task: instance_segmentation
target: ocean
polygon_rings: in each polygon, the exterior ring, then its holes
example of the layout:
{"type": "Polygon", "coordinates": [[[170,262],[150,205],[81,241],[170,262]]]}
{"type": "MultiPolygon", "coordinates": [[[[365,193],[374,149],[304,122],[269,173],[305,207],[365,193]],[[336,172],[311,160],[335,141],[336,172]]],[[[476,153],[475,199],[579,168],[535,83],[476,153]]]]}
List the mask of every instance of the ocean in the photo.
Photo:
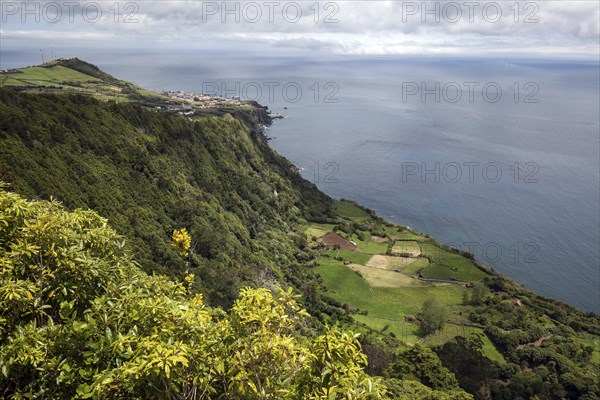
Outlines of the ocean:
{"type": "MultiPolygon", "coordinates": [[[[124,53],[116,57],[108,51],[77,55],[118,77],[155,90],[202,91],[257,100],[285,118],[276,120],[267,132],[273,148],[302,168],[302,175],[331,196],[355,200],[386,218],[426,233],[443,242],[472,252],[478,260],[543,295],[563,300],[586,311],[600,312],[600,67],[597,62],[524,59],[491,59],[400,57],[314,59],[293,57],[254,58],[250,55],[234,57],[223,54],[171,54],[162,58],[149,53],[124,53]]],[[[2,52],[2,69],[37,63],[34,55],[15,52],[2,52]]]]}

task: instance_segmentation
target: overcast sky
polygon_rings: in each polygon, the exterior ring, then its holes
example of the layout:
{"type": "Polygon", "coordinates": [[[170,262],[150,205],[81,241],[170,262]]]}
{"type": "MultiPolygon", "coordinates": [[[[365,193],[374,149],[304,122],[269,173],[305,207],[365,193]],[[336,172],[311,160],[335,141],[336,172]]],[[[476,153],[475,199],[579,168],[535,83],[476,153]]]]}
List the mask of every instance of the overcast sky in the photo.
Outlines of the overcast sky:
{"type": "Polygon", "coordinates": [[[188,1],[12,1],[0,0],[0,44],[3,52],[32,48],[56,49],[57,53],[73,48],[164,50],[177,48],[275,55],[323,56],[358,55],[430,55],[554,57],[599,60],[599,2],[595,0],[577,1],[357,1],[210,1],[206,2],[188,1]]]}

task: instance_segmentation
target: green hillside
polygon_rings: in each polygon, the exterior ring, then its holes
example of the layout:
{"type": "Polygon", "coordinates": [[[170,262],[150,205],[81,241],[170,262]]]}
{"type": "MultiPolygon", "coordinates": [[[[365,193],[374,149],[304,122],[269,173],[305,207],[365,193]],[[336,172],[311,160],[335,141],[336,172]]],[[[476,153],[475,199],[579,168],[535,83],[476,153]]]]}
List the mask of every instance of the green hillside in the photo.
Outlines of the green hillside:
{"type": "Polygon", "coordinates": [[[165,97],[128,82],[120,80],[102,71],[93,65],[75,58],[52,61],[39,66],[34,66],[6,71],[0,74],[0,87],[39,93],[66,93],[87,95],[102,100],[125,101],[136,101],[151,105],[164,105],[169,99],[165,97]]]}
{"type": "MultiPolygon", "coordinates": [[[[244,301],[273,304],[283,297],[281,307],[296,307],[288,295],[277,295],[279,286],[302,296],[295,300],[313,316],[293,322],[278,314],[287,329],[272,351],[298,347],[289,356],[316,351],[314,345],[336,325],[334,336],[344,342],[342,330],[361,332],[360,342],[369,364],[356,354],[356,370],[346,369],[338,376],[363,381],[362,371],[382,378],[377,385],[388,390],[381,398],[470,399],[460,388],[481,399],[510,399],[599,398],[600,318],[554,300],[543,298],[476,262],[471,255],[452,249],[419,232],[389,223],[349,200],[334,201],[296,173],[293,164],[270,149],[259,128],[270,121],[265,109],[256,104],[210,110],[192,119],[147,107],[146,100],[102,101],[88,94],[49,93],[43,88],[61,81],[94,85],[118,79],[74,58],[71,64],[28,67],[27,90],[0,89],[0,181],[6,182],[0,218],[2,256],[0,330],[2,372],[4,396],[10,398],[20,390],[39,391],[39,398],[92,397],[138,397],[168,397],[164,390],[180,392],[199,379],[231,372],[232,348],[223,349],[224,367],[206,367],[215,361],[206,359],[189,369],[179,357],[170,365],[176,378],[169,380],[167,368],[135,370],[147,355],[141,349],[115,350],[115,334],[130,335],[140,312],[134,306],[159,297],[161,313],[152,323],[172,327],[180,323],[190,331],[203,330],[184,315],[172,316],[173,308],[196,310],[190,302],[199,293],[210,317],[224,324],[241,324],[235,306],[244,301]],[[85,315],[99,319],[108,301],[124,308],[107,340],[95,325],[81,337],[75,332],[85,315]],[[36,369],[36,361],[21,354],[17,345],[47,334],[54,352],[45,353],[46,373],[36,369]],[[64,391],[48,394],[30,382],[55,382],[65,363],[81,371],[76,378],[66,370],[64,391]],[[356,251],[328,248],[321,238],[332,230],[356,245],[356,251]],[[38,275],[46,266],[44,256],[54,260],[49,272],[59,289],[41,289],[38,275]],[[189,233],[190,245],[173,246],[174,234],[184,228],[189,233]],[[25,202],[11,192],[30,199],[59,200],[71,213],[45,202],[25,202]],[[80,296],[86,297],[75,315],[59,313],[68,303],[80,301],[80,296]],[[159,377],[172,383],[150,389],[147,383],[159,377]],[[119,386],[124,376],[139,378],[133,386],[119,386]],[[89,239],[107,251],[95,252],[84,243],[89,239]],[[81,273],[81,282],[64,271],[65,256],[72,275],[81,273]],[[73,226],[71,221],[87,216],[93,221],[73,226]],[[122,238],[115,235],[95,213],[105,218],[122,238]],[[132,288],[118,295],[113,290],[120,287],[132,288]],[[250,291],[246,288],[267,288],[271,291],[250,291]],[[88,361],[90,350],[100,355],[88,361]],[[90,348],[84,357],[77,349],[90,348]],[[132,371],[122,366],[131,361],[132,371]],[[295,341],[285,343],[288,333],[295,341]]],[[[274,381],[277,371],[262,372],[270,398],[305,398],[300,393],[320,374],[304,368],[305,378],[290,376],[274,381]]],[[[145,325],[143,336],[167,347],[179,342],[191,355],[204,350],[216,336],[189,336],[179,329],[167,334],[145,325]]],[[[227,394],[206,383],[215,392],[206,398],[260,398],[255,381],[233,384],[236,395],[227,394]]],[[[246,341],[257,332],[239,325],[231,336],[233,342],[246,341]]],[[[352,398],[377,398],[346,382],[339,385],[362,394],[352,398]]],[[[261,340],[248,348],[261,354],[261,340]]],[[[330,394],[315,398],[342,398],[342,393],[330,394]]],[[[268,328],[261,337],[275,334],[268,328]]]]}
{"type": "Polygon", "coordinates": [[[304,271],[298,267],[308,256],[303,250],[303,241],[295,227],[302,220],[326,219],[333,201],[291,170],[289,162],[273,152],[263,139],[242,122],[231,117],[212,117],[193,122],[178,116],[148,111],[135,104],[100,103],[90,97],[37,95],[3,91],[0,115],[0,175],[9,180],[13,189],[31,198],[58,199],[71,209],[92,209],[107,217],[119,233],[126,236],[132,252],[145,270],[176,276],[188,271],[196,273],[202,283],[197,284],[214,304],[230,304],[241,287],[249,284],[295,282],[300,289],[304,271]],[[194,251],[188,260],[181,259],[169,246],[171,231],[185,226],[194,239],[194,251]]]}
{"type": "Polygon", "coordinates": [[[57,202],[28,202],[18,196],[0,189],[0,255],[2,259],[0,295],[0,397],[7,398],[53,399],[176,398],[296,399],[305,398],[336,398],[377,399],[383,394],[383,386],[364,372],[365,357],[355,336],[332,328],[322,334],[302,335],[300,328],[309,315],[297,305],[292,291],[279,290],[276,296],[266,289],[244,289],[228,313],[207,307],[202,298],[189,288],[194,276],[189,274],[181,284],[143,273],[122,249],[121,240],[102,218],[90,211],[65,212],[57,202]]]}

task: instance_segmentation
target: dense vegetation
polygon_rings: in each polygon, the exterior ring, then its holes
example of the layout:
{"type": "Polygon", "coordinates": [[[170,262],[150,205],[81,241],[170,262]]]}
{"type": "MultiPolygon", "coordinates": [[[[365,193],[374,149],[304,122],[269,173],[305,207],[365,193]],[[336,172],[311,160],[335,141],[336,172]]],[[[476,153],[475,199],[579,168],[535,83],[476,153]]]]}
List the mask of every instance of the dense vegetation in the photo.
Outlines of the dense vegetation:
{"type": "MultiPolygon", "coordinates": [[[[197,121],[148,109],[137,103],[100,102],[88,96],[33,94],[0,89],[0,179],[9,185],[0,198],[0,307],[0,397],[68,398],[72,397],[195,398],[335,398],[352,393],[352,398],[445,399],[459,400],[472,398],[491,399],[600,399],[599,317],[537,295],[479,264],[468,254],[451,249],[418,232],[387,223],[369,211],[347,201],[335,202],[294,172],[292,164],[272,151],[258,131],[259,124],[269,122],[265,110],[254,104],[211,111],[197,121]],[[327,249],[318,238],[333,230],[359,245],[356,252],[327,249]],[[69,212],[55,202],[27,201],[11,192],[33,199],[59,199],[69,212]],[[426,279],[459,280],[453,284],[431,282],[426,279]],[[339,326],[363,333],[358,339],[339,326]],[[476,283],[471,290],[459,281],[476,283]],[[422,340],[424,345],[404,346],[422,340]],[[474,326],[467,335],[465,325],[474,326]]],[[[75,65],[58,67],[102,81],[115,78],[76,60],[75,65]]]]}
{"type": "Polygon", "coordinates": [[[65,212],[56,202],[28,202],[14,194],[0,190],[0,345],[0,397],[42,399],[90,398],[253,399],[327,399],[344,398],[363,399],[380,398],[383,388],[363,371],[366,359],[355,336],[332,328],[319,335],[307,334],[304,320],[310,316],[297,305],[291,289],[274,294],[266,289],[244,289],[228,313],[207,307],[201,296],[190,289],[191,275],[179,283],[143,273],[126,254],[123,242],[100,216],[90,211],[65,212]]]}
{"type": "Polygon", "coordinates": [[[293,230],[299,220],[327,218],[332,201],[312,185],[290,170],[291,164],[273,152],[262,139],[245,124],[231,117],[212,117],[193,122],[180,117],[146,110],[135,104],[102,103],[84,96],[34,95],[3,91],[0,115],[0,175],[15,178],[10,182],[12,189],[32,198],[57,198],[69,208],[93,209],[108,219],[118,232],[126,237],[136,259],[145,270],[174,276],[193,272],[203,281],[202,290],[213,305],[230,305],[240,288],[247,284],[264,286],[292,281],[300,289],[303,281],[300,265],[308,256],[303,250],[303,238],[293,230]],[[182,259],[169,244],[172,230],[185,226],[193,239],[193,251],[188,259],[182,259]]]}
{"type": "MultiPolygon", "coordinates": [[[[600,354],[598,346],[600,319],[597,315],[580,311],[559,301],[548,299],[527,290],[505,277],[475,262],[471,255],[443,246],[425,235],[381,221],[350,202],[341,201],[336,204],[337,212],[352,221],[331,227],[358,244],[357,251],[323,250],[317,260],[317,270],[323,278],[326,289],[321,295],[331,296],[348,310],[358,326],[363,328],[369,340],[363,340],[364,350],[372,361],[369,372],[390,377],[411,377],[434,389],[451,390],[456,383],[479,399],[600,399],[600,354]],[[390,344],[394,338],[409,344],[421,343],[434,351],[427,351],[417,345],[406,350],[389,352],[390,344]],[[448,276],[447,271],[474,284],[469,288],[448,276]],[[403,252],[415,250],[410,257],[393,255],[394,247],[403,252]],[[424,275],[432,266],[436,266],[435,272],[424,275]],[[430,281],[435,277],[442,282],[430,281]],[[421,279],[413,278],[417,272],[421,279]]],[[[325,224],[311,224],[307,230],[315,239],[309,244],[318,245],[318,237],[330,228],[325,224]]]]}

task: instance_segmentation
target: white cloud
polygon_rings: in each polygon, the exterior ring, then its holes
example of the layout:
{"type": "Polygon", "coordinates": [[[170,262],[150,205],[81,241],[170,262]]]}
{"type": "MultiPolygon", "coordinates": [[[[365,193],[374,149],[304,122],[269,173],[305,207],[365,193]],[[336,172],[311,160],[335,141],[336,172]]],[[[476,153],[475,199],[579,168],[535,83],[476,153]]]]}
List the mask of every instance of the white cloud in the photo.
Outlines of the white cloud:
{"type": "Polygon", "coordinates": [[[553,1],[490,2],[438,1],[309,1],[230,1],[151,1],[125,2],[99,2],[103,16],[96,21],[97,14],[91,2],[79,1],[80,6],[70,10],[74,20],[69,20],[69,13],[64,9],[58,23],[48,23],[57,16],[42,14],[53,8],[47,4],[65,4],[60,2],[29,2],[39,4],[40,20],[36,23],[31,15],[23,15],[22,2],[2,1],[2,43],[7,46],[16,41],[54,38],[63,45],[83,39],[97,42],[118,40],[131,41],[142,47],[160,46],[178,42],[193,43],[197,46],[239,43],[245,46],[267,46],[276,51],[282,48],[321,52],[327,54],[507,54],[554,55],[599,57],[600,7],[598,2],[590,1],[557,2],[553,1]],[[14,5],[21,8],[15,12],[14,5]]]}

